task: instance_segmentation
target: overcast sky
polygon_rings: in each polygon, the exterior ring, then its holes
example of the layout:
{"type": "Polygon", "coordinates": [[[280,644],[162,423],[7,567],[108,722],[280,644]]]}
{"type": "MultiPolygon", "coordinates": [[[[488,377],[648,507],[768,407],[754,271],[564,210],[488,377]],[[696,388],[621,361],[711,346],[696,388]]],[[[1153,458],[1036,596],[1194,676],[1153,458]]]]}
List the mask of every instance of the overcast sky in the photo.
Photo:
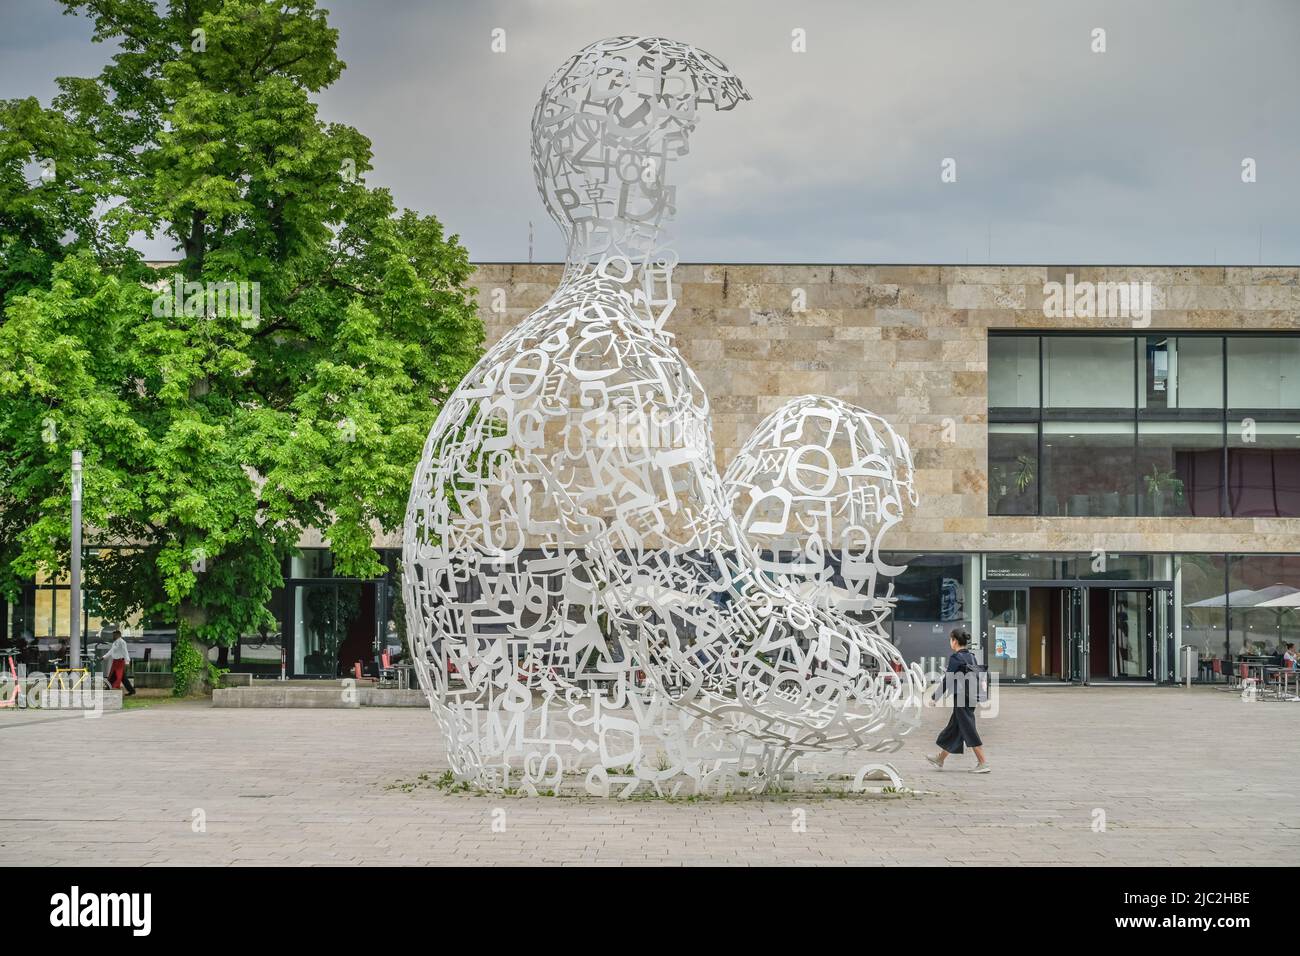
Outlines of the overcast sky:
{"type": "MultiPolygon", "coordinates": [[[[684,261],[743,262],[1062,263],[1296,264],[1300,250],[1300,0],[1015,0],[899,3],[894,0],[326,0],[348,70],[321,98],[322,118],[353,124],[373,140],[376,168],[367,181],[391,187],[399,204],[437,215],[479,261],[527,261],[529,220],[536,224],[535,260],[558,260],[563,248],[536,195],[529,165],[528,124],[541,85],[566,56],[597,38],[622,34],[657,34],[699,45],[729,64],[754,97],[731,112],[705,115],[691,142],[692,154],[678,164],[678,249],[684,261]],[[939,180],[944,158],[956,160],[957,182],[939,180]],[[1242,183],[1242,160],[1256,160],[1257,183],[1242,183]],[[491,52],[493,29],[505,30],[506,52],[491,52]],[[1092,53],[1094,28],[1105,29],[1106,52],[1092,53]],[[806,31],[806,53],[791,51],[794,29],[806,31]]],[[[88,22],[45,0],[0,0],[0,97],[52,96],[55,75],[93,75],[113,51],[90,43],[88,22]]]]}

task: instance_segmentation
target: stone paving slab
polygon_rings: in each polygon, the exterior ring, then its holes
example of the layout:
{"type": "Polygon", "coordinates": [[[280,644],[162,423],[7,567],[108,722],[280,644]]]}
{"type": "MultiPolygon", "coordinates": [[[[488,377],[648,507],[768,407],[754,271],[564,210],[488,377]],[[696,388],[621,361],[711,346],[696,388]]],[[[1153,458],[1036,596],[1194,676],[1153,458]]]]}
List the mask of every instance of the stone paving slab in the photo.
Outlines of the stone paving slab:
{"type": "Polygon", "coordinates": [[[996,770],[987,776],[962,772],[974,758],[952,758],[944,772],[931,771],[922,758],[947,714],[929,711],[922,731],[893,760],[908,785],[930,793],[897,799],[795,797],[677,802],[450,795],[428,786],[405,792],[393,784],[442,773],[447,760],[431,715],[416,709],[294,710],[218,709],[205,704],[164,704],[95,718],[11,711],[0,713],[0,865],[469,864],[517,863],[534,865],[855,864],[1295,865],[1300,859],[1300,703],[1250,703],[1209,688],[1026,688],[1003,689],[1000,715],[980,725],[996,770]],[[505,833],[493,832],[494,810],[504,810],[505,833]],[[1093,830],[1102,811],[1106,831],[1093,830]]]}

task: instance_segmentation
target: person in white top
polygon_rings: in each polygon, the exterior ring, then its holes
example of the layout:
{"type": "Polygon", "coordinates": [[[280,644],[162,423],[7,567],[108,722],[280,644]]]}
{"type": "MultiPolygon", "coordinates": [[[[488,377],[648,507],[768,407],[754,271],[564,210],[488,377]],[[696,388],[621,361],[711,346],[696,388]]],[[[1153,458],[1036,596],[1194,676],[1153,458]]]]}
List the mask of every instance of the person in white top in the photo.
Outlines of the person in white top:
{"type": "Polygon", "coordinates": [[[113,640],[107,652],[103,657],[105,664],[104,672],[111,688],[117,689],[125,686],[126,696],[132,696],[136,693],[133,685],[126,673],[126,668],[130,652],[119,628],[112,632],[113,640]]]}

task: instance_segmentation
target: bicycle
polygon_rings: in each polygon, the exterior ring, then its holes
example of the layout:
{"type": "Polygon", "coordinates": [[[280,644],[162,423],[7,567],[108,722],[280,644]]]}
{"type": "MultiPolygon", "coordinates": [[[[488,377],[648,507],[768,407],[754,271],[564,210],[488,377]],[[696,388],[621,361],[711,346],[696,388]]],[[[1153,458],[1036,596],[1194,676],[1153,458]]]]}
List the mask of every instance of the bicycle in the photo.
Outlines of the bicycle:
{"type": "Polygon", "coordinates": [[[109,689],[109,684],[101,673],[93,673],[87,667],[77,668],[63,667],[56,664],[55,669],[47,676],[39,672],[29,675],[25,681],[18,681],[19,686],[25,683],[23,689],[25,706],[38,708],[45,706],[47,696],[52,693],[63,694],[79,693],[83,695],[90,693],[99,694],[109,689]]]}
{"type": "Polygon", "coordinates": [[[17,707],[21,684],[12,655],[7,655],[8,672],[0,671],[0,708],[17,707]],[[5,688],[7,684],[12,684],[12,689],[5,688]]]}

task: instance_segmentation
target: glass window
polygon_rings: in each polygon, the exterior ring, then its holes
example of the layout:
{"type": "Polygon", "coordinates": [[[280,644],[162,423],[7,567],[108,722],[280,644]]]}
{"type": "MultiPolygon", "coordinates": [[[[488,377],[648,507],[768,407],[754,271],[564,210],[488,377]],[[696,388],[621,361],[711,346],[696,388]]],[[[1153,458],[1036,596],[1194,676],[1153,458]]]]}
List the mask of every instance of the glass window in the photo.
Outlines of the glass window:
{"type": "Polygon", "coordinates": [[[337,611],[335,587],[331,584],[299,585],[294,587],[294,653],[293,670],[295,674],[337,677],[337,656],[338,642],[336,636],[337,611]]]}
{"type": "Polygon", "coordinates": [[[1232,336],[1227,338],[1228,406],[1239,409],[1257,409],[1300,410],[1300,336],[1232,336]]]}
{"type": "Polygon", "coordinates": [[[1248,419],[1241,423],[1230,424],[1228,430],[1228,494],[1230,515],[1240,517],[1300,516],[1300,422],[1258,422],[1248,419]]]}
{"type": "Polygon", "coordinates": [[[38,639],[52,637],[54,630],[54,611],[55,589],[47,587],[37,587],[35,591],[35,615],[34,636],[38,639]]]}
{"type": "Polygon", "coordinates": [[[985,556],[985,576],[989,579],[1019,579],[1052,580],[1067,579],[1073,577],[1073,556],[1029,553],[1009,553],[1007,554],[989,554],[985,556]]]}
{"type": "Polygon", "coordinates": [[[1219,337],[1184,337],[1154,336],[1142,339],[1140,345],[1145,363],[1145,383],[1140,395],[1142,408],[1155,411],[1182,409],[1221,409],[1223,405],[1223,340],[1219,337]]]}
{"type": "Polygon", "coordinates": [[[295,585],[293,599],[294,674],[335,677],[351,676],[354,664],[360,662],[364,669],[373,659],[372,649],[375,638],[375,584],[354,582],[332,583],[295,585]]]}
{"type": "Polygon", "coordinates": [[[1224,435],[1222,422],[1143,421],[1138,425],[1139,437],[1137,466],[1139,479],[1139,514],[1151,516],[1220,516],[1222,511],[1224,435]]]}
{"type": "Polygon", "coordinates": [[[1151,556],[1146,554],[1125,554],[1100,552],[1079,555],[1074,566],[1078,578],[1082,580],[1121,580],[1140,581],[1153,580],[1155,576],[1151,556]]]}
{"type": "Polygon", "coordinates": [[[381,650],[389,655],[389,664],[409,663],[411,659],[410,643],[408,638],[404,599],[401,584],[400,554],[396,554],[389,568],[389,572],[383,585],[385,591],[383,631],[384,635],[381,650]]]}
{"type": "Polygon", "coordinates": [[[268,607],[275,617],[275,623],[258,631],[242,634],[238,645],[237,670],[242,673],[270,676],[279,676],[284,635],[280,631],[287,591],[283,588],[275,588],[272,592],[268,607]]]}
{"type": "Polygon", "coordinates": [[[1178,556],[1181,624],[1181,644],[1195,646],[1199,661],[1207,662],[1204,676],[1209,677],[1213,668],[1208,662],[1225,657],[1227,642],[1226,560],[1223,555],[1202,555],[1186,554],[1178,556]]]}
{"type": "Polygon", "coordinates": [[[893,579],[895,603],[893,615],[893,638],[905,660],[932,667],[937,660],[940,670],[950,653],[948,635],[954,628],[962,627],[969,631],[971,625],[965,604],[966,558],[958,554],[892,554],[888,556],[889,564],[907,566],[906,570],[893,579]]]}
{"type": "Polygon", "coordinates": [[[332,553],[327,549],[308,548],[302,549],[300,553],[291,557],[289,578],[324,578],[331,577],[333,572],[332,553]]]}
{"type": "Polygon", "coordinates": [[[1010,679],[1023,679],[1027,674],[1028,648],[1028,591],[1024,589],[991,589],[987,590],[987,624],[984,636],[984,661],[990,674],[997,674],[1010,679]]]}
{"type": "Polygon", "coordinates": [[[1031,515],[1037,513],[1038,429],[1036,424],[1016,424],[994,423],[989,425],[989,470],[988,507],[991,515],[1031,515]]]}
{"type": "Polygon", "coordinates": [[[1039,338],[1034,336],[991,335],[988,341],[989,407],[1036,408],[1040,405],[1039,384],[1039,338]]]}
{"type": "Polygon", "coordinates": [[[1134,425],[1131,421],[1095,422],[1051,422],[1043,424],[1042,482],[1043,513],[1073,516],[1126,516],[1136,514],[1135,486],[1134,425]]]}
{"type": "Polygon", "coordinates": [[[1135,352],[1134,336],[1044,336],[1043,341],[1044,367],[1044,406],[1051,408],[1134,408],[1136,392],[1135,352]]]}
{"type": "Polygon", "coordinates": [[[1233,656],[1266,657],[1282,652],[1286,643],[1300,643],[1300,624],[1297,620],[1300,610],[1295,603],[1300,595],[1300,557],[1293,555],[1230,555],[1228,561],[1229,650],[1233,656]]]}

